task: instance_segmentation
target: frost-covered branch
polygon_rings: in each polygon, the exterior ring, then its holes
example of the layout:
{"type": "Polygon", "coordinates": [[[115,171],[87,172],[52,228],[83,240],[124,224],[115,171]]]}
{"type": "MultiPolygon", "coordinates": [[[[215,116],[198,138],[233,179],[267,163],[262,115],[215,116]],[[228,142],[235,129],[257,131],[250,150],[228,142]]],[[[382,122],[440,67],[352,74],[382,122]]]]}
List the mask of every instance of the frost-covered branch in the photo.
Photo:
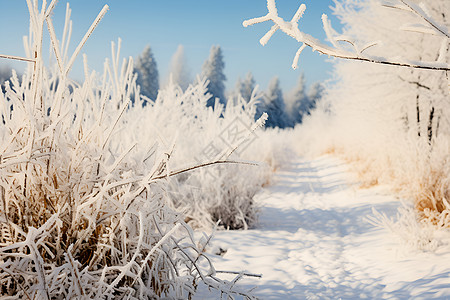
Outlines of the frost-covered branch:
{"type": "MultiPolygon", "coordinates": [[[[268,21],[272,21],[274,24],[270,30],[260,39],[260,43],[264,46],[278,29],[298,41],[301,45],[294,58],[292,67],[296,69],[298,65],[299,56],[306,47],[310,47],[314,51],[330,56],[338,58],[363,61],[382,64],[422,69],[444,71],[450,71],[450,64],[442,61],[414,61],[400,58],[395,60],[388,58],[369,55],[364,51],[378,44],[378,42],[372,42],[366,45],[360,47],[349,37],[338,35],[332,27],[327,15],[323,14],[322,19],[323,27],[328,39],[333,46],[326,45],[312,36],[305,33],[299,29],[298,22],[302,16],[306,9],[306,5],[302,3],[293,17],[290,21],[286,21],[278,15],[275,0],[267,0],[267,5],[268,11],[267,15],[247,20],[242,23],[244,27],[268,21]],[[351,46],[350,50],[343,45],[351,46]]],[[[428,31],[432,31],[443,36],[448,43],[449,36],[448,29],[434,21],[423,9],[405,0],[397,0],[401,3],[390,3],[388,6],[410,11],[419,16],[427,22],[428,26],[424,26],[428,31]]]]}
{"type": "Polygon", "coordinates": [[[396,5],[396,3],[388,2],[387,1],[383,2],[383,6],[398,9],[409,11],[413,13],[426,22],[430,26],[425,26],[421,24],[413,24],[412,26],[416,30],[412,30],[422,33],[432,33],[446,37],[446,38],[450,38],[450,34],[448,28],[442,25],[437,22],[428,14],[426,9],[423,3],[419,6],[418,6],[410,1],[406,0],[399,0],[403,5],[396,5]]]}

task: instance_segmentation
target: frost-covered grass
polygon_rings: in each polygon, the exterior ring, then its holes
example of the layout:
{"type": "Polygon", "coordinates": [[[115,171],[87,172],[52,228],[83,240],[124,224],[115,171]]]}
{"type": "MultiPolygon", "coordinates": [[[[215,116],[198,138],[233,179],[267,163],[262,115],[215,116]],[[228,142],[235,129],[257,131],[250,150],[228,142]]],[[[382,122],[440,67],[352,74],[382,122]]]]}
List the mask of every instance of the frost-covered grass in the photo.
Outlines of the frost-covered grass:
{"type": "Polygon", "coordinates": [[[376,226],[387,229],[397,238],[399,238],[406,251],[416,250],[433,252],[441,248],[442,250],[447,251],[449,246],[449,229],[441,226],[437,227],[429,218],[422,218],[413,205],[403,202],[395,217],[388,217],[384,214],[374,210],[372,215],[368,217],[371,223],[376,226]]]}
{"type": "Polygon", "coordinates": [[[185,215],[185,220],[195,227],[211,228],[218,222],[221,227],[233,229],[247,228],[253,225],[257,217],[257,210],[253,204],[253,196],[271,176],[271,169],[264,163],[245,163],[243,159],[252,160],[259,159],[249,148],[266,140],[261,139],[264,133],[257,130],[261,122],[254,123],[255,105],[258,98],[256,92],[248,104],[239,97],[234,103],[230,101],[225,109],[218,101],[213,109],[205,105],[210,97],[207,91],[207,82],[200,80],[195,84],[190,86],[183,92],[181,88],[171,83],[165,89],[161,90],[156,100],[143,108],[138,105],[133,106],[131,113],[124,117],[127,127],[134,132],[147,132],[140,144],[147,144],[148,148],[155,147],[150,143],[156,141],[166,145],[169,150],[166,157],[170,157],[167,167],[171,173],[175,167],[182,168],[224,159],[238,163],[204,167],[171,177],[167,189],[167,198],[171,206],[185,215]],[[175,140],[166,140],[171,135],[175,140]]]}
{"type": "MultiPolygon", "coordinates": [[[[81,85],[72,81],[66,76],[86,39],[81,42],[71,57],[67,51],[70,31],[67,19],[62,40],[57,42],[50,16],[56,0],[38,10],[37,1],[29,5],[31,25],[30,35],[26,40],[26,49],[29,65],[24,77],[13,76],[0,97],[0,251],[0,291],[10,299],[125,298],[129,299],[160,298],[185,299],[194,294],[200,281],[224,295],[240,295],[252,299],[251,294],[236,287],[235,283],[242,275],[230,282],[218,278],[204,250],[210,238],[194,239],[191,227],[184,221],[195,220],[201,225],[211,225],[221,218],[224,227],[247,227],[256,217],[251,197],[270,173],[254,165],[237,165],[228,169],[229,163],[223,163],[217,180],[201,181],[211,169],[200,165],[226,159],[237,159],[235,145],[221,149],[224,153],[219,157],[200,157],[205,147],[237,117],[250,128],[248,135],[261,126],[261,122],[253,123],[254,101],[243,108],[240,103],[225,110],[206,108],[206,82],[200,80],[184,92],[172,85],[160,93],[159,98],[143,107],[131,59],[119,61],[120,45],[112,47],[112,59],[105,62],[103,75],[88,71],[88,58],[84,57],[85,77],[81,85]],[[43,65],[42,37],[45,25],[50,33],[56,66],[49,69],[43,65]],[[200,197],[218,200],[212,209],[195,197],[188,199],[189,190],[201,189],[200,197]],[[199,212],[192,214],[185,210],[187,198],[199,212]],[[181,205],[170,196],[178,191],[180,196],[181,205]],[[244,177],[249,184],[236,190],[244,177]],[[207,222],[197,216],[206,216],[207,222]]],[[[106,12],[105,7],[95,22],[106,12]]],[[[92,26],[85,38],[92,34],[92,26]]]]}

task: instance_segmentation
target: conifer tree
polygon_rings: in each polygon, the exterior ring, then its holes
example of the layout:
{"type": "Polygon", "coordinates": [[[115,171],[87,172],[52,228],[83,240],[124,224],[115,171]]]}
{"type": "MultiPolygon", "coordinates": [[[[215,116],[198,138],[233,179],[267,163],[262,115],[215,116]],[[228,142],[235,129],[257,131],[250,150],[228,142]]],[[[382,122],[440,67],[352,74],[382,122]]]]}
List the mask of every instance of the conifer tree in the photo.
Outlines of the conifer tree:
{"type": "Polygon", "coordinates": [[[184,47],[183,45],[179,45],[175,53],[172,58],[170,68],[170,73],[172,77],[173,82],[179,86],[185,91],[191,82],[192,82],[190,74],[189,69],[186,62],[184,47]]]}
{"type": "Polygon", "coordinates": [[[141,88],[141,94],[149,98],[149,99],[156,100],[159,88],[159,75],[156,62],[151,49],[148,45],[137,59],[135,65],[135,72],[138,74],[137,83],[141,88]]]}
{"type": "Polygon", "coordinates": [[[2,66],[1,68],[0,66],[0,85],[3,85],[5,81],[9,80],[12,74],[12,69],[6,66],[2,66]]]}
{"type": "Polygon", "coordinates": [[[5,82],[9,80],[12,75],[12,69],[6,66],[2,66],[4,67],[0,67],[0,83],[1,91],[4,92],[5,92],[5,82]]]}
{"type": "Polygon", "coordinates": [[[295,126],[295,124],[302,122],[303,108],[305,102],[310,102],[306,94],[306,88],[305,77],[303,73],[299,77],[297,84],[293,90],[287,98],[286,105],[286,111],[289,117],[290,121],[290,126],[295,126]]]}
{"type": "Polygon", "coordinates": [[[224,81],[226,80],[226,76],[224,74],[224,69],[225,65],[224,63],[222,51],[220,46],[212,46],[209,58],[204,62],[202,70],[202,76],[207,78],[209,80],[208,91],[212,94],[212,98],[208,100],[207,106],[213,106],[216,98],[218,98],[221,103],[226,104],[225,94],[224,96],[225,86],[224,81]]]}
{"type": "Polygon", "coordinates": [[[260,108],[270,116],[266,122],[266,127],[274,127],[285,128],[288,124],[288,118],[285,109],[285,105],[282,92],[280,87],[280,83],[278,77],[274,77],[269,84],[268,90],[265,95],[263,104],[260,108]]]}
{"type": "Polygon", "coordinates": [[[302,111],[308,113],[316,107],[316,103],[322,98],[325,88],[324,87],[320,82],[316,82],[310,87],[307,98],[308,98],[308,101],[302,111]]]}
{"type": "Polygon", "coordinates": [[[246,79],[241,80],[240,77],[237,82],[236,87],[237,93],[241,95],[243,99],[247,102],[249,102],[251,98],[252,93],[255,87],[255,81],[252,73],[248,72],[245,78],[246,79]]]}

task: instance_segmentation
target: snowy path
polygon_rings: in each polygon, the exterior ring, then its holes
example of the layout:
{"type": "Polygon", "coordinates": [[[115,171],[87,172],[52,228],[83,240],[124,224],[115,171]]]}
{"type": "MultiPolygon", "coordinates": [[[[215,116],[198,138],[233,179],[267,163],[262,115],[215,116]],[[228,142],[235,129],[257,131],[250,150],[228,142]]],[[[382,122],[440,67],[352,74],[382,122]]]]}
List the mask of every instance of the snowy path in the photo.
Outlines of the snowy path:
{"type": "MultiPolygon", "coordinates": [[[[241,281],[241,285],[247,288],[258,286],[255,294],[262,299],[402,299],[450,298],[450,254],[444,253],[439,254],[414,252],[406,254],[386,230],[371,226],[366,220],[366,216],[372,215],[372,207],[389,216],[395,214],[399,203],[397,199],[384,193],[382,187],[360,190],[348,184],[349,179],[344,164],[331,157],[323,157],[312,161],[298,159],[292,163],[290,168],[277,172],[272,186],[265,189],[258,195],[257,200],[261,208],[260,222],[256,229],[245,231],[232,231],[218,232],[209,251],[215,253],[219,247],[227,251],[223,256],[213,256],[216,270],[244,270],[257,274],[263,274],[263,278],[247,278],[241,281]]],[[[202,290],[197,299],[211,299],[213,295],[202,290]]]]}

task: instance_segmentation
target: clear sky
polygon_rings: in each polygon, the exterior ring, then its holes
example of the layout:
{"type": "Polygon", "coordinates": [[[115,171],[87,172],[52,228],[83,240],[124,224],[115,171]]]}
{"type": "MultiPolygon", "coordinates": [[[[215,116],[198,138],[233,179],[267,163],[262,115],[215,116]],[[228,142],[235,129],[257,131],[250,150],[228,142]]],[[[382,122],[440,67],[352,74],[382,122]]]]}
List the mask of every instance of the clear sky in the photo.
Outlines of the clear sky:
{"type": "MultiPolygon", "coordinates": [[[[72,11],[73,28],[72,41],[72,52],[103,6],[108,3],[110,9],[87,43],[82,52],[87,54],[90,68],[101,72],[104,59],[111,56],[110,42],[122,38],[122,57],[135,57],[141,53],[146,45],[151,45],[162,80],[166,77],[171,58],[180,43],[184,46],[188,64],[193,75],[200,73],[202,64],[209,54],[212,45],[220,45],[224,53],[226,82],[227,89],[234,88],[238,76],[243,77],[249,70],[253,73],[257,83],[264,89],[271,77],[278,76],[285,91],[291,89],[295,84],[299,75],[304,71],[308,84],[330,78],[331,65],[325,56],[305,50],[300,59],[300,68],[295,71],[291,69],[292,60],[299,45],[289,37],[278,31],[265,48],[259,44],[259,40],[272,25],[268,23],[259,24],[246,28],[242,27],[242,21],[249,18],[265,15],[267,11],[265,0],[95,0],[71,0],[70,4],[72,11]]],[[[0,47],[0,54],[24,55],[21,37],[28,33],[28,16],[26,0],[0,0],[0,29],[2,27],[0,47]]],[[[306,4],[307,8],[304,18],[299,23],[304,31],[323,40],[324,36],[321,23],[322,12],[331,15],[332,0],[277,0],[280,15],[289,20],[302,2],[306,4]]],[[[61,36],[64,23],[65,10],[67,1],[59,0],[53,16],[57,35],[61,36]]],[[[79,59],[71,74],[74,79],[82,79],[82,65],[79,59]]],[[[20,70],[23,63],[1,61],[1,65],[6,63],[20,70]]],[[[339,25],[335,18],[331,18],[334,25],[339,25]]]]}

